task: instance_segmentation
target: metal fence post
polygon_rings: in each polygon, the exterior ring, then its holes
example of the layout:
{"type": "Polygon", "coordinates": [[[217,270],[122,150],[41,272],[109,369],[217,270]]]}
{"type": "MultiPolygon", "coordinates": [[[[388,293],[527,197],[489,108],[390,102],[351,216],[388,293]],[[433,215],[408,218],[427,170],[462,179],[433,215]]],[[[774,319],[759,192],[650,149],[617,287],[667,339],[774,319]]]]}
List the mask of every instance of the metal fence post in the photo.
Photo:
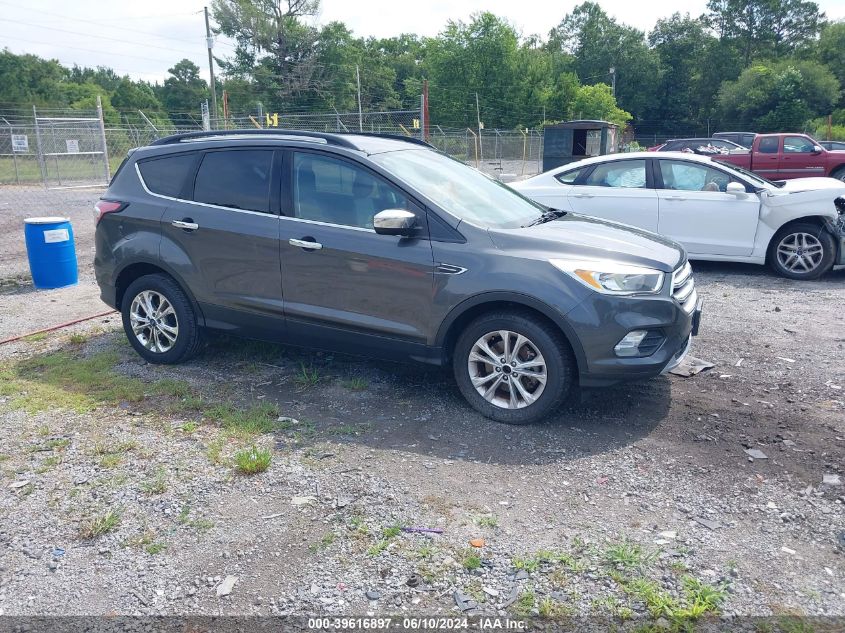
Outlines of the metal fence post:
{"type": "Polygon", "coordinates": [[[33,104],[33,115],[36,135],[38,159],[39,166],[43,184],[46,190],[47,186],[46,171],[43,154],[42,143],[38,121],[36,106],[33,104]]]}
{"type": "Polygon", "coordinates": [[[103,150],[103,156],[105,171],[105,181],[107,185],[110,181],[111,177],[106,136],[105,132],[103,111],[101,98],[99,94],[97,97],[97,110],[100,126],[100,133],[103,150]]]}
{"type": "Polygon", "coordinates": [[[19,173],[18,169],[17,158],[14,147],[14,143],[13,138],[14,134],[12,126],[10,122],[6,118],[0,117],[6,124],[9,128],[10,140],[10,147],[12,155],[15,174],[15,183],[19,185],[20,184],[19,173]]]}

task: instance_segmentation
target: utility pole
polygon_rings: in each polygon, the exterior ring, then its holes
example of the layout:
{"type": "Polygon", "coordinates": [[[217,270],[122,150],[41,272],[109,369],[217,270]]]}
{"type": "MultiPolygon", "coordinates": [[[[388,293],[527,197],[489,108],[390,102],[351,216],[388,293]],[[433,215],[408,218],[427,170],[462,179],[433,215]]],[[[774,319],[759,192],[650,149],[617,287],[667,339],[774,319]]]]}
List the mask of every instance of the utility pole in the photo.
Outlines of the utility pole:
{"type": "Polygon", "coordinates": [[[359,67],[356,63],[357,94],[358,103],[359,123],[359,132],[363,132],[363,121],[362,112],[361,97],[361,93],[360,74],[359,67]]]}
{"type": "Polygon", "coordinates": [[[609,72],[611,76],[611,83],[612,95],[615,99],[616,83],[616,78],[615,67],[610,67],[609,72]]]}
{"type": "Polygon", "coordinates": [[[212,126],[216,127],[216,123],[213,122],[218,116],[216,89],[213,62],[213,56],[212,52],[213,44],[213,39],[211,33],[207,5],[204,10],[206,33],[206,39],[208,55],[210,78],[210,86],[212,99],[213,115],[211,116],[212,126]]]}
{"type": "Polygon", "coordinates": [[[478,133],[479,141],[480,157],[483,161],[483,155],[482,130],[482,123],[480,117],[480,110],[478,93],[476,91],[475,95],[476,99],[477,119],[478,133]]]}

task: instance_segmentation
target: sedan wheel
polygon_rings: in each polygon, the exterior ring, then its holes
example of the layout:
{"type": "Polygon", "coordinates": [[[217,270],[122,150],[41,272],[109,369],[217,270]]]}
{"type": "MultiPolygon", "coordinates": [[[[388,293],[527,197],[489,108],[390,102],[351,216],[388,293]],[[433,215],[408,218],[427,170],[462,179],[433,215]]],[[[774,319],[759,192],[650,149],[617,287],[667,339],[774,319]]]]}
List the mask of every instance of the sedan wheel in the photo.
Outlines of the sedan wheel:
{"type": "Polygon", "coordinates": [[[788,234],[781,240],[777,247],[777,255],[780,265],[786,270],[800,274],[811,273],[821,264],[824,254],[824,248],[820,241],[813,235],[801,232],[788,234]]]}

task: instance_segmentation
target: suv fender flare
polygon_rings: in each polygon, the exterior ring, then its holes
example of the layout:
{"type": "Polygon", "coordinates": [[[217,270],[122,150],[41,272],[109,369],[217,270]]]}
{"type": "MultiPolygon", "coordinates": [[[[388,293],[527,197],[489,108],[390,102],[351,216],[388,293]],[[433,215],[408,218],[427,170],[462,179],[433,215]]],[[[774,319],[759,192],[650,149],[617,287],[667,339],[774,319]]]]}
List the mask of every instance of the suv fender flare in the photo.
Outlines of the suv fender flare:
{"type": "Polygon", "coordinates": [[[510,291],[492,291],[470,297],[451,309],[442,322],[436,334],[434,345],[442,348],[446,343],[447,336],[452,326],[464,315],[475,308],[488,304],[492,307],[496,304],[506,303],[531,309],[541,314],[552,322],[560,329],[570,346],[575,357],[579,373],[583,372],[587,366],[585,353],[577,336],[565,318],[563,314],[547,304],[529,295],[510,291]]]}
{"type": "MultiPolygon", "coordinates": [[[[199,325],[202,326],[205,324],[205,318],[199,304],[188,286],[181,277],[170,267],[159,260],[154,260],[146,258],[140,258],[133,261],[124,263],[116,272],[114,277],[115,289],[117,289],[117,281],[126,269],[139,265],[153,267],[173,278],[187,296],[193,307],[197,316],[199,325]]],[[[120,302],[118,302],[117,309],[120,310],[120,304],[122,301],[122,297],[120,302]]]]}

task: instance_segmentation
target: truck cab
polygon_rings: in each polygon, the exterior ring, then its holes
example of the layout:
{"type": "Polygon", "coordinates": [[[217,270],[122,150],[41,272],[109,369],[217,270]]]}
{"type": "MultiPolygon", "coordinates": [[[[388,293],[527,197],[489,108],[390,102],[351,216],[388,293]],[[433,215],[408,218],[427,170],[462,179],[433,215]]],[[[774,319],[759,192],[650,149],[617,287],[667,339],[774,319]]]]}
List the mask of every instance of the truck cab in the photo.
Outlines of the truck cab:
{"type": "Polygon", "coordinates": [[[825,150],[812,137],[802,134],[781,133],[756,135],[749,152],[745,154],[733,154],[713,157],[716,160],[740,166],[770,180],[785,180],[808,177],[831,177],[845,181],[845,153],[825,150]]]}

